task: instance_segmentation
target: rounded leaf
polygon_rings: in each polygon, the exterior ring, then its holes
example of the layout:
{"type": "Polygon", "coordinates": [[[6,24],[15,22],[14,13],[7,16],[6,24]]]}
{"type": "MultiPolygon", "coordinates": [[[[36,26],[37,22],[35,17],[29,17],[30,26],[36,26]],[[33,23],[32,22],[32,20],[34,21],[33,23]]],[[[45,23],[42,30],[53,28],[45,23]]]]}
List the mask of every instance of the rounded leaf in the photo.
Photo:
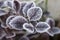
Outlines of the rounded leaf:
{"type": "Polygon", "coordinates": [[[11,15],[13,16],[9,16],[6,20],[6,23],[7,27],[11,28],[9,24],[10,20],[12,20],[15,16],[16,15],[11,15]]]}
{"type": "Polygon", "coordinates": [[[46,22],[52,27],[56,26],[55,25],[55,23],[54,19],[50,18],[47,18],[46,22]]]}
{"type": "Polygon", "coordinates": [[[35,21],[39,20],[42,16],[42,9],[39,7],[34,7],[30,8],[27,12],[28,19],[31,21],[35,21]]]}
{"type": "Polygon", "coordinates": [[[51,36],[54,36],[56,34],[60,34],[60,28],[56,27],[52,27],[51,29],[46,32],[51,36]]]}
{"type": "Polygon", "coordinates": [[[30,9],[30,8],[35,6],[35,3],[33,2],[29,2],[24,6],[23,11],[23,13],[26,18],[27,14],[28,9],[30,9]]]}
{"type": "Polygon", "coordinates": [[[35,30],[36,28],[36,32],[41,33],[43,33],[49,30],[50,28],[50,26],[45,22],[41,22],[37,23],[35,30]]]}
{"type": "Polygon", "coordinates": [[[24,22],[23,27],[27,32],[32,33],[34,32],[34,26],[30,23],[25,23],[24,22]]]}
{"type": "Polygon", "coordinates": [[[13,28],[11,29],[22,30],[23,28],[23,24],[27,22],[27,19],[22,16],[16,16],[16,17],[12,19],[9,23],[9,25],[13,28]]]}

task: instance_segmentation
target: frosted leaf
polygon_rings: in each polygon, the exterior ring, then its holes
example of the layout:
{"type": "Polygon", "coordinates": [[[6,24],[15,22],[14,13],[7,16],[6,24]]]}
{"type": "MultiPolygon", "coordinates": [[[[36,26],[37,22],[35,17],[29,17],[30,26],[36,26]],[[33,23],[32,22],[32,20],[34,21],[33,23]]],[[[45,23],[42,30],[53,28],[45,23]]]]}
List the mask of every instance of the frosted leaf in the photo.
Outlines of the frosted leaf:
{"type": "Polygon", "coordinates": [[[20,38],[20,40],[29,40],[29,38],[27,37],[24,37],[20,38]]]}
{"type": "Polygon", "coordinates": [[[32,33],[34,32],[34,26],[30,23],[25,23],[24,22],[23,27],[27,32],[32,33]]]}
{"type": "Polygon", "coordinates": [[[20,7],[20,2],[16,0],[14,2],[16,12],[17,11],[19,11],[20,7]]]}
{"type": "Polygon", "coordinates": [[[60,34],[60,28],[56,27],[52,27],[51,29],[46,32],[51,36],[54,36],[56,34],[60,34]]]}
{"type": "Polygon", "coordinates": [[[12,8],[13,6],[13,2],[11,1],[6,1],[5,0],[4,5],[9,7],[12,8]]]}
{"type": "Polygon", "coordinates": [[[27,3],[28,2],[20,2],[20,7],[19,11],[20,15],[23,15],[23,11],[22,10],[27,3]]]}
{"type": "Polygon", "coordinates": [[[56,26],[55,25],[55,21],[51,18],[47,18],[46,22],[52,27],[56,26]]]}
{"type": "Polygon", "coordinates": [[[27,19],[22,16],[16,16],[16,17],[12,19],[9,23],[9,25],[13,28],[11,29],[22,30],[23,28],[23,24],[27,22],[27,19]]]}
{"type": "Polygon", "coordinates": [[[7,12],[1,9],[0,10],[0,16],[2,16],[7,14],[7,12]]]}
{"type": "Polygon", "coordinates": [[[4,3],[2,0],[0,3],[0,6],[1,8],[4,3]]]}
{"type": "Polygon", "coordinates": [[[45,22],[39,22],[38,24],[37,22],[36,28],[35,28],[38,33],[43,33],[49,30],[50,28],[50,26],[45,22]]]}
{"type": "Polygon", "coordinates": [[[11,28],[9,24],[10,20],[11,20],[16,16],[13,15],[11,16],[10,16],[6,19],[6,23],[7,27],[11,28]]]}
{"type": "Polygon", "coordinates": [[[28,19],[31,21],[35,21],[39,20],[42,16],[42,9],[39,7],[34,7],[30,8],[27,12],[28,19]]]}
{"type": "Polygon", "coordinates": [[[27,14],[28,9],[32,8],[30,7],[35,7],[35,3],[33,2],[29,2],[24,6],[23,11],[23,13],[26,18],[27,14]]]}

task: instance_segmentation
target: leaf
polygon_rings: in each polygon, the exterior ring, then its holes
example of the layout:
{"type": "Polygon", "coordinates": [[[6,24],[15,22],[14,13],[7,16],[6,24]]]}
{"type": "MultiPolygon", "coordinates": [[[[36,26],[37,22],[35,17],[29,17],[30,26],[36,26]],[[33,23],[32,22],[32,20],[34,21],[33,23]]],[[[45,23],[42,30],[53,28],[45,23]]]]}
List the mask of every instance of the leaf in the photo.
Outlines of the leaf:
{"type": "Polygon", "coordinates": [[[0,3],[0,6],[1,8],[4,3],[2,0],[0,3]]]}
{"type": "Polygon", "coordinates": [[[28,9],[32,8],[30,7],[35,7],[36,6],[34,2],[28,2],[24,7],[23,9],[23,13],[26,18],[27,14],[28,9]]]}
{"type": "Polygon", "coordinates": [[[27,3],[28,2],[20,2],[20,7],[19,11],[20,15],[23,15],[23,11],[22,10],[27,3]]]}
{"type": "Polygon", "coordinates": [[[41,33],[43,33],[49,30],[50,28],[50,26],[45,22],[41,22],[37,23],[35,30],[36,28],[36,32],[41,33]]]}
{"type": "Polygon", "coordinates": [[[31,21],[35,21],[39,20],[42,16],[42,9],[39,7],[34,7],[30,8],[27,12],[28,19],[31,21]]]}
{"type": "Polygon", "coordinates": [[[34,26],[30,23],[24,23],[23,26],[23,30],[24,28],[27,32],[32,33],[34,32],[34,26]]]}
{"type": "Polygon", "coordinates": [[[51,29],[46,32],[51,36],[54,36],[56,34],[60,34],[60,28],[56,27],[52,27],[51,29]]]}
{"type": "Polygon", "coordinates": [[[9,23],[9,24],[12,28],[13,29],[18,30],[22,30],[23,28],[23,24],[27,22],[27,19],[22,16],[16,16],[16,17],[12,19],[9,23]]]}
{"type": "Polygon", "coordinates": [[[9,16],[6,20],[6,23],[7,27],[11,28],[9,24],[10,20],[11,20],[15,17],[17,16],[14,15],[9,16]]]}
{"type": "Polygon", "coordinates": [[[54,19],[50,18],[47,18],[46,21],[51,27],[55,27],[55,23],[54,19]]]}
{"type": "Polygon", "coordinates": [[[0,9],[0,16],[2,16],[8,14],[5,10],[0,9]]]}
{"type": "Polygon", "coordinates": [[[20,8],[20,2],[16,0],[14,0],[14,3],[16,12],[18,12],[20,8]]]}
{"type": "Polygon", "coordinates": [[[10,1],[6,0],[4,3],[4,5],[9,7],[12,8],[13,6],[13,1],[10,1]]]}

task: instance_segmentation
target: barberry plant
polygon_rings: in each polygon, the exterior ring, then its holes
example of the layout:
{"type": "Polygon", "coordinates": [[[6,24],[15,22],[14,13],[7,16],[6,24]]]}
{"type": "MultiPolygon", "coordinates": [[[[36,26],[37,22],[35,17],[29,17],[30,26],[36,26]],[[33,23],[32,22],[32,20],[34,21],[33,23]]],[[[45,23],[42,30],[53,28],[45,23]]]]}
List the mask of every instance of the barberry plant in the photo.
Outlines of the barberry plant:
{"type": "Polygon", "coordinates": [[[42,19],[43,13],[42,9],[40,7],[36,6],[37,5],[33,2],[21,2],[17,0],[12,0],[8,1],[9,0],[2,2],[0,2],[0,27],[1,33],[0,31],[1,35],[0,33],[0,39],[3,39],[5,36],[6,39],[11,38],[13,39],[14,36],[15,38],[17,34],[21,34],[20,35],[22,34],[20,33],[25,34],[21,37],[20,38],[19,40],[30,40],[28,36],[29,35],[35,36],[31,34],[37,34],[37,36],[39,32],[39,34],[44,33],[45,33],[45,32],[51,36],[55,36],[53,35],[58,34],[60,33],[60,29],[57,27],[55,27],[55,21],[51,18],[46,18],[46,21],[42,21],[39,19],[42,19]]]}

